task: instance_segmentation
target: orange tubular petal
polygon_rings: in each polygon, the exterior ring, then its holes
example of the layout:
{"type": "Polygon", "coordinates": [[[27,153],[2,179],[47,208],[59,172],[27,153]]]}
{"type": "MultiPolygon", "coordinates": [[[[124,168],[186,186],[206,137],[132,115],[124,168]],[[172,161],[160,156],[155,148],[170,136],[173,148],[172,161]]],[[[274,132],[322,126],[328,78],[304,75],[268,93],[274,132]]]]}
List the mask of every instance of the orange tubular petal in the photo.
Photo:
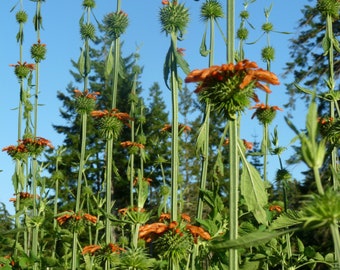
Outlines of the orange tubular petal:
{"type": "Polygon", "coordinates": [[[269,87],[258,82],[255,83],[257,84],[255,84],[257,88],[258,88],[266,92],[267,93],[271,93],[272,92],[269,88],[269,87]]]}
{"type": "Polygon", "coordinates": [[[242,82],[239,86],[241,89],[245,89],[243,88],[250,84],[253,79],[253,75],[249,74],[247,74],[244,78],[242,82]]]}
{"type": "Polygon", "coordinates": [[[271,84],[275,85],[279,85],[280,83],[278,77],[273,73],[269,71],[261,69],[257,69],[259,70],[254,71],[254,75],[257,80],[271,84]]]}

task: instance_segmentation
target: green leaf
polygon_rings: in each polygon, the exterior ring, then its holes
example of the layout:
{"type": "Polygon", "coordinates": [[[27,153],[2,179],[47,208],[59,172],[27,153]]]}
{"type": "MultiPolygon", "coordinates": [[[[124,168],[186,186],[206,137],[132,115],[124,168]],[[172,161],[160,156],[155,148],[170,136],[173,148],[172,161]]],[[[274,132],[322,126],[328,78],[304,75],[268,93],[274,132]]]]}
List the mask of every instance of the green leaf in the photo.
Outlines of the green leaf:
{"type": "Polygon", "coordinates": [[[207,125],[208,125],[207,121],[204,121],[199,130],[199,131],[196,143],[196,154],[199,155],[202,153],[203,153],[204,146],[207,142],[206,141],[206,133],[207,125]]]}
{"type": "Polygon", "coordinates": [[[207,28],[208,24],[206,23],[205,31],[204,31],[200,47],[200,54],[204,57],[205,57],[209,54],[210,50],[207,50],[206,41],[207,28]]]}
{"type": "Polygon", "coordinates": [[[84,57],[85,50],[85,46],[83,46],[78,60],[78,70],[81,76],[83,76],[85,71],[85,55],[84,57]]]}
{"type": "Polygon", "coordinates": [[[113,43],[112,41],[109,52],[106,59],[105,66],[105,72],[104,74],[106,79],[108,79],[112,71],[113,65],[113,57],[112,53],[113,47],[113,43]]]}
{"type": "Polygon", "coordinates": [[[172,46],[170,46],[165,58],[165,61],[163,67],[163,76],[166,87],[170,90],[172,89],[169,86],[168,81],[170,73],[171,67],[172,50],[172,46]]]}
{"type": "Polygon", "coordinates": [[[322,41],[322,46],[324,51],[324,55],[328,54],[328,52],[331,46],[331,41],[328,36],[329,35],[325,35],[322,41]]]}
{"type": "Polygon", "coordinates": [[[277,232],[263,231],[259,231],[247,234],[234,240],[224,240],[220,241],[216,240],[210,242],[210,248],[213,250],[227,249],[234,248],[243,248],[252,247],[258,245],[264,244],[268,242],[272,239],[284,234],[285,234],[292,231],[291,230],[287,230],[285,231],[277,232]]]}
{"type": "Polygon", "coordinates": [[[271,223],[269,228],[273,230],[284,229],[290,227],[296,227],[300,225],[302,225],[302,221],[300,219],[301,215],[298,212],[288,209],[287,212],[282,213],[282,214],[271,223]]]}
{"type": "Polygon", "coordinates": [[[257,221],[262,224],[267,224],[268,222],[267,218],[267,214],[263,207],[268,204],[268,195],[266,191],[265,185],[259,173],[253,165],[248,162],[244,155],[242,151],[239,151],[242,162],[243,168],[242,166],[241,183],[241,195],[244,197],[245,203],[249,211],[253,213],[257,221]]]}

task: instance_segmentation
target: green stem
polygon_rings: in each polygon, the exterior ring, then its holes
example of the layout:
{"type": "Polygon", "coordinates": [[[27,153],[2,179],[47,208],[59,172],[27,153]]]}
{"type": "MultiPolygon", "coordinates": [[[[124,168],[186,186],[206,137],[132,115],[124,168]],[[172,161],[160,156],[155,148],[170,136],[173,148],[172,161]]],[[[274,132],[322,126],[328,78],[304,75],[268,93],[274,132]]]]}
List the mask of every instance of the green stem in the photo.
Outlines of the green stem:
{"type": "MultiPolygon", "coordinates": [[[[202,155],[203,160],[202,165],[200,184],[200,190],[205,190],[206,188],[207,177],[208,173],[209,155],[209,148],[210,126],[210,117],[211,105],[209,101],[207,101],[206,104],[203,127],[204,125],[205,127],[205,132],[202,155]]],[[[210,35],[209,62],[209,66],[213,65],[214,61],[214,46],[215,26],[214,21],[215,20],[211,19],[209,20],[210,24],[210,35]]],[[[197,209],[197,218],[200,219],[202,218],[203,210],[203,200],[201,196],[199,196],[198,204],[197,209]]]]}
{"type": "MultiPolygon", "coordinates": [[[[171,220],[176,222],[178,215],[178,176],[179,164],[178,149],[179,145],[178,138],[178,112],[179,108],[178,107],[178,91],[177,72],[177,68],[175,60],[172,54],[171,67],[171,79],[172,101],[172,129],[171,152],[171,220]]],[[[171,44],[173,52],[177,49],[177,37],[175,33],[171,33],[171,44]]]]}
{"type": "Polygon", "coordinates": [[[112,109],[117,107],[117,100],[118,78],[118,74],[120,55],[120,39],[118,38],[117,37],[114,41],[114,58],[113,75],[112,94],[112,105],[111,107],[112,109]]]}
{"type": "MultiPolygon", "coordinates": [[[[38,162],[36,158],[37,157],[33,157],[32,164],[32,172],[33,172],[32,176],[32,180],[33,200],[33,217],[37,217],[38,216],[37,203],[37,172],[38,162]]],[[[33,256],[37,256],[38,254],[38,239],[39,225],[35,224],[32,231],[32,247],[31,251],[33,256]]],[[[33,267],[34,270],[38,269],[38,265],[36,262],[33,267]]]]}
{"type": "MultiPolygon", "coordinates": [[[[81,193],[82,187],[82,182],[84,170],[85,162],[86,141],[87,121],[87,114],[82,112],[81,117],[82,128],[81,139],[81,149],[80,154],[79,169],[78,174],[77,185],[76,200],[75,213],[78,213],[80,210],[80,199],[82,195],[81,193]]],[[[73,232],[72,259],[72,270],[78,269],[77,268],[77,255],[78,237],[78,233],[75,229],[73,232]]]]}
{"type": "MultiPolygon", "coordinates": [[[[237,144],[238,143],[237,124],[237,120],[230,120],[230,130],[229,134],[230,142],[230,182],[229,201],[230,223],[229,227],[230,231],[229,232],[229,236],[230,240],[235,240],[238,236],[238,212],[239,190],[239,160],[237,144]]],[[[238,253],[236,248],[232,248],[229,250],[230,254],[229,265],[229,269],[237,270],[239,265],[238,264],[238,253]]]]}
{"type": "MultiPolygon", "coordinates": [[[[112,238],[111,223],[109,217],[110,213],[111,215],[112,202],[111,198],[112,194],[112,172],[113,160],[112,162],[113,156],[112,157],[113,147],[113,138],[109,138],[107,141],[106,148],[107,155],[106,174],[106,209],[105,234],[106,244],[110,244],[112,242],[112,238]]],[[[105,268],[106,270],[110,269],[110,261],[106,259],[106,263],[105,268]]]]}
{"type": "MultiPolygon", "coordinates": [[[[230,174],[229,203],[230,219],[229,232],[229,236],[230,240],[237,239],[238,235],[238,212],[239,190],[239,159],[237,147],[238,139],[238,128],[237,126],[238,122],[236,119],[230,121],[230,132],[229,136],[230,140],[230,174]]],[[[227,0],[227,42],[228,40],[227,49],[227,59],[229,63],[234,62],[234,50],[235,30],[234,32],[235,24],[235,4],[234,0],[227,0]]],[[[229,269],[237,270],[239,269],[238,260],[238,254],[237,249],[231,248],[229,251],[229,269]]],[[[236,114],[235,117],[237,119],[236,114]]]]}

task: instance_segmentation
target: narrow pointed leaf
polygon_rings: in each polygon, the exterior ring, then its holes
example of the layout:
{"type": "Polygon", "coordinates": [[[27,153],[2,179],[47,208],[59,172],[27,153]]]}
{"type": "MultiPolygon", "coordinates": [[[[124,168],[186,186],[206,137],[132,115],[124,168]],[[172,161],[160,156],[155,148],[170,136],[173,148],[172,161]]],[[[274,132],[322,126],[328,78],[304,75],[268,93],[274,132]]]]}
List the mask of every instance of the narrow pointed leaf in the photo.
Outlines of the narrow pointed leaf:
{"type": "Polygon", "coordinates": [[[263,181],[259,173],[253,165],[248,162],[244,155],[242,151],[239,151],[242,162],[243,168],[242,166],[241,183],[241,193],[244,198],[247,207],[249,211],[253,213],[257,221],[262,224],[267,224],[267,216],[266,212],[263,207],[268,204],[268,195],[263,181]]]}
{"type": "Polygon", "coordinates": [[[112,53],[113,49],[113,44],[114,46],[113,42],[112,42],[109,50],[105,64],[105,72],[104,74],[106,79],[108,79],[112,71],[113,67],[113,55],[112,53]]]}

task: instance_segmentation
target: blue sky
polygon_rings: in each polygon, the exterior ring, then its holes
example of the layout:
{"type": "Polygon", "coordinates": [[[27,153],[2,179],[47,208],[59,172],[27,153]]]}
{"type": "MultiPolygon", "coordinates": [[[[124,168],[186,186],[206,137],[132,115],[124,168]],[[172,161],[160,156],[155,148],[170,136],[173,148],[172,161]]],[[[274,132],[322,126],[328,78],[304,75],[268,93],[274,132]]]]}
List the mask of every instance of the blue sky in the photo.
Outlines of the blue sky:
{"type": "MultiPolygon", "coordinates": [[[[56,96],[57,91],[63,91],[72,80],[70,72],[72,59],[76,60],[79,55],[79,50],[82,45],[79,32],[79,19],[83,12],[81,0],[49,0],[42,4],[43,29],[40,36],[41,42],[47,44],[47,56],[40,66],[40,89],[39,102],[38,129],[37,135],[51,140],[55,147],[61,146],[63,138],[52,129],[52,124],[63,124],[63,120],[59,114],[60,103],[56,96]]],[[[170,105],[170,94],[164,85],[162,75],[162,68],[165,55],[169,46],[169,38],[162,33],[158,17],[159,10],[161,6],[161,0],[123,0],[121,9],[129,15],[129,26],[122,38],[124,42],[122,53],[126,56],[138,49],[141,56],[139,64],[144,67],[144,73],[140,76],[145,96],[154,82],[159,82],[164,92],[164,98],[170,105]]],[[[19,46],[16,41],[16,34],[18,30],[18,25],[15,20],[15,14],[19,9],[19,5],[13,12],[9,11],[18,1],[1,1],[0,8],[0,35],[2,40],[0,54],[0,76],[2,97],[0,101],[0,124],[2,128],[0,144],[1,148],[9,145],[16,144],[18,111],[14,109],[18,106],[19,96],[19,84],[9,64],[15,64],[19,59],[19,46]]],[[[273,92],[270,97],[270,105],[283,106],[287,101],[284,84],[289,78],[285,80],[281,77],[285,63],[290,60],[288,48],[289,44],[288,39],[297,35],[297,22],[301,15],[300,9],[311,1],[303,0],[258,0],[254,3],[249,5],[250,21],[255,27],[251,32],[249,42],[257,40],[261,35],[261,25],[265,22],[264,9],[272,5],[269,21],[273,23],[276,30],[290,32],[290,35],[272,33],[270,37],[271,44],[276,50],[276,58],[271,69],[280,76],[281,85],[272,88],[273,92]]],[[[191,69],[207,67],[207,60],[199,55],[199,47],[204,26],[199,17],[199,12],[202,2],[197,2],[193,0],[180,1],[190,9],[190,23],[183,41],[179,42],[178,47],[186,48],[185,57],[189,64],[191,69]]],[[[14,164],[9,156],[5,152],[0,152],[0,182],[2,187],[0,191],[0,202],[7,204],[8,210],[12,211],[12,205],[8,203],[9,198],[13,196],[14,191],[11,182],[11,176],[14,171],[14,164]]],[[[24,59],[29,63],[33,62],[30,58],[30,46],[36,42],[36,34],[33,28],[32,20],[35,10],[35,2],[24,0],[24,10],[30,15],[24,29],[24,59]]],[[[256,120],[249,120],[253,112],[249,111],[243,118],[246,127],[241,127],[242,137],[251,141],[254,135],[261,139],[261,130],[256,120]]],[[[261,60],[261,48],[267,44],[264,36],[254,45],[246,46],[245,51],[246,58],[257,62],[260,66],[265,68],[265,64],[261,60]]],[[[116,10],[116,1],[102,0],[96,0],[96,7],[93,11],[98,21],[102,21],[104,15],[116,10]]],[[[278,126],[280,137],[280,142],[284,145],[288,144],[293,135],[282,119],[286,113],[282,112],[273,124],[278,126]]],[[[216,44],[215,64],[223,64],[226,58],[223,40],[217,32],[216,44]]],[[[296,113],[295,123],[302,124],[305,109],[303,104],[296,113]]],[[[243,8],[243,1],[236,2],[236,16],[243,8]]],[[[291,169],[293,173],[298,174],[301,168],[298,166],[291,169]]],[[[220,20],[221,27],[225,29],[225,20],[220,20]]],[[[283,157],[289,158],[289,153],[283,157]]],[[[95,20],[93,16],[92,21],[95,25],[95,20]]],[[[273,163],[278,166],[276,159],[273,163]]]]}

